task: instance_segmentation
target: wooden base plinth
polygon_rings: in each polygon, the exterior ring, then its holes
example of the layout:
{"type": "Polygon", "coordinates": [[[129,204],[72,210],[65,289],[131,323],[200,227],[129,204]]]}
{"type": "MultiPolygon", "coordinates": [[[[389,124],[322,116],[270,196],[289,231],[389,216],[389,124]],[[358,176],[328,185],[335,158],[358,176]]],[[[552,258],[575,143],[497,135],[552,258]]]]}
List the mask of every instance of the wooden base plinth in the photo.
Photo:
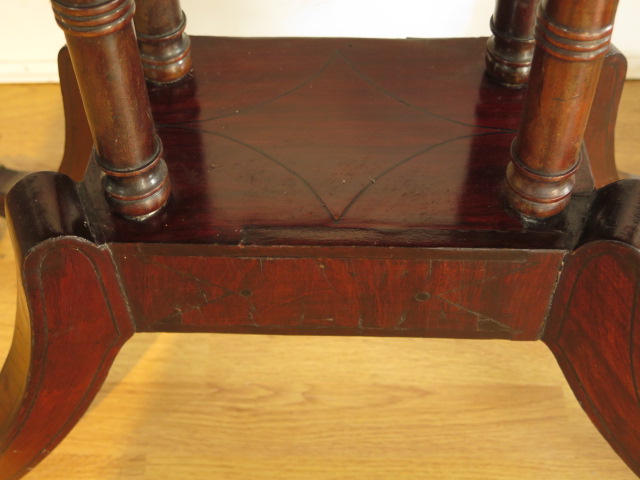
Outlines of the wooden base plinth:
{"type": "MultiPolygon", "coordinates": [[[[149,86],[155,121],[165,149],[173,195],[165,209],[143,222],[132,222],[111,212],[100,188],[100,171],[91,161],[84,182],[75,183],[63,174],[39,173],[22,180],[7,197],[9,223],[21,271],[20,307],[13,346],[0,378],[0,480],[19,479],[64,438],[96,394],[119,348],[136,331],[543,339],[553,350],[580,399],[608,440],[634,471],[639,472],[636,433],[640,425],[635,402],[635,337],[638,256],[636,219],[640,216],[640,185],[628,179],[597,190],[588,159],[580,168],[576,190],[565,212],[543,222],[532,222],[514,213],[503,202],[504,175],[524,98],[521,90],[509,89],[484,77],[484,40],[192,39],[195,75],[168,86],[149,86]],[[612,321],[614,341],[603,335],[583,318],[592,311],[594,325],[612,321]],[[602,395],[624,400],[625,411],[608,411],[602,395]],[[593,374],[592,361],[616,380],[610,384],[593,374]],[[619,292],[615,308],[604,305],[612,292],[619,292]],[[620,344],[633,354],[626,357],[617,354],[620,344]],[[591,354],[582,356],[580,346],[589,343],[591,354]],[[91,312],[87,320],[70,313],[91,312]]],[[[600,139],[598,154],[591,162],[612,162],[605,126],[615,118],[591,119],[602,125],[587,139],[584,158],[589,159],[589,139],[600,139]]],[[[78,102],[66,101],[67,118],[80,119],[78,102]]]]}

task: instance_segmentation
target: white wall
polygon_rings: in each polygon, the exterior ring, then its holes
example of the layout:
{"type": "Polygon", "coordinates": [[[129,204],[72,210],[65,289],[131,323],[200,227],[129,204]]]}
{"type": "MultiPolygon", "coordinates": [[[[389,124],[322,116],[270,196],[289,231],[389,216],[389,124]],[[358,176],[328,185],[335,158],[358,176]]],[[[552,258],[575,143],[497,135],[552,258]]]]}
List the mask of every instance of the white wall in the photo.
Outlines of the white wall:
{"type": "MultiPolygon", "coordinates": [[[[488,21],[493,9],[494,0],[360,0],[181,0],[188,17],[188,32],[192,34],[255,36],[340,36],[363,37],[442,37],[485,36],[489,34],[488,21]]],[[[56,56],[65,39],[54,21],[49,5],[42,0],[13,0],[0,30],[0,83],[57,81],[56,56]]],[[[640,0],[620,0],[618,15],[613,41],[628,57],[630,78],[640,78],[640,0]]]]}

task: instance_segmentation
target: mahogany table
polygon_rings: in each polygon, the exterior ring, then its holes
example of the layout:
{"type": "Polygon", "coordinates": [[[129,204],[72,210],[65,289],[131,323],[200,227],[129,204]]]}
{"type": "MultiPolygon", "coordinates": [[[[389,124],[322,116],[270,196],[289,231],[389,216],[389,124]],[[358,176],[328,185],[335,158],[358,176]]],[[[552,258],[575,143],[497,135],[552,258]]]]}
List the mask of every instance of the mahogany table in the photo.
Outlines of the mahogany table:
{"type": "Polygon", "coordinates": [[[67,147],[59,173],[24,174],[0,169],[0,187],[15,185],[6,196],[6,214],[21,274],[15,336],[0,378],[0,480],[14,480],[26,474],[62,440],[90,405],[121,346],[135,333],[153,331],[436,337],[543,341],[551,348],[582,406],[610,444],[635,473],[640,474],[640,418],[638,301],[640,284],[640,182],[617,179],[613,151],[615,118],[626,68],[624,57],[609,45],[616,0],[543,0],[498,0],[491,24],[491,39],[256,39],[187,37],[184,18],[177,0],[139,0],[133,32],[133,0],[52,0],[56,18],[66,35],[68,48],[60,53],[60,70],[67,124],[67,147]]]}

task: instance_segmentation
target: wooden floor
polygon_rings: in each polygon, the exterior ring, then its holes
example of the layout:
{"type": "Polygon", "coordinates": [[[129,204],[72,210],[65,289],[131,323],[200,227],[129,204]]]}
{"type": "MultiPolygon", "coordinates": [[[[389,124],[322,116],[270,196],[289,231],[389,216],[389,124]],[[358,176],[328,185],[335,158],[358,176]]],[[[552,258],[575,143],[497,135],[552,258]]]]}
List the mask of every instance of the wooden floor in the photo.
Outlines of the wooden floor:
{"type": "MultiPolygon", "coordinates": [[[[550,352],[540,343],[404,339],[314,338],[297,337],[146,334],[137,336],[125,346],[95,404],[73,432],[27,479],[60,480],[315,479],[472,479],[619,480],[636,478],[598,434],[576,402],[550,352]]],[[[25,170],[55,169],[62,153],[63,119],[57,86],[17,86],[0,86],[0,163],[25,170]]],[[[620,169],[640,173],[640,82],[628,82],[620,115],[617,146],[620,169]]],[[[4,357],[10,344],[14,320],[16,281],[12,252],[4,220],[0,220],[0,362],[4,357]]],[[[92,312],[77,312],[78,321],[92,312]]]]}

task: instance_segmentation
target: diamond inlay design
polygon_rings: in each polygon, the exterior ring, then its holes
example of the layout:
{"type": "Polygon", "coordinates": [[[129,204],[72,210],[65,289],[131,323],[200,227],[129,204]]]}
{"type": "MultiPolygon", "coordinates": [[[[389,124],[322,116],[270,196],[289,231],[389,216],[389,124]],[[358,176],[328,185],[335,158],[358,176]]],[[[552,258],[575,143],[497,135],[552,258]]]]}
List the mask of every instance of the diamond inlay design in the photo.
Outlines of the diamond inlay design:
{"type": "MultiPolygon", "coordinates": [[[[399,167],[427,153],[449,144],[473,137],[508,133],[512,131],[494,127],[484,127],[453,120],[412,105],[380,86],[338,51],[316,72],[296,87],[267,101],[238,109],[235,113],[192,122],[165,124],[164,127],[193,128],[206,135],[212,135],[250,150],[283,169],[302,183],[314,196],[333,222],[341,221],[364,194],[369,194],[384,177],[399,167]],[[357,99],[358,108],[350,108],[355,102],[344,99],[357,99]]],[[[425,95],[436,94],[425,91],[425,95]]],[[[464,164],[466,157],[459,160],[464,164]]]]}

